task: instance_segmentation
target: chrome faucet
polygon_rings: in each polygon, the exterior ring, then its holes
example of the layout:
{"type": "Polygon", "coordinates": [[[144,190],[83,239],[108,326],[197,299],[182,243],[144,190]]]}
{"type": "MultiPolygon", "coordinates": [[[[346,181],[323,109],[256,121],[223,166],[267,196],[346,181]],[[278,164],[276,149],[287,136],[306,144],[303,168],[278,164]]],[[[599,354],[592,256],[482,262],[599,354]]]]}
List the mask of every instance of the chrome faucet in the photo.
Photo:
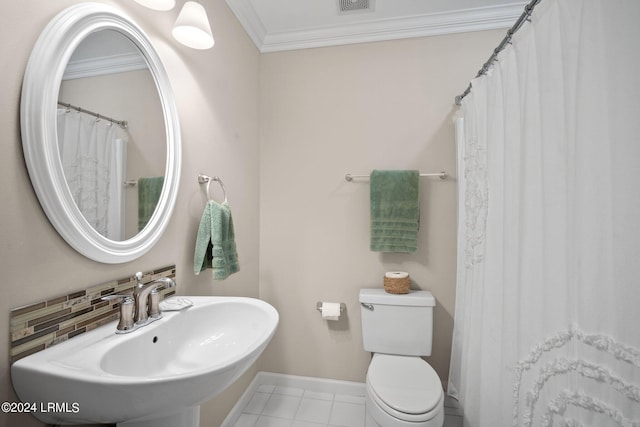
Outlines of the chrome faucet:
{"type": "Polygon", "coordinates": [[[165,288],[175,287],[175,283],[173,279],[164,277],[152,281],[146,284],[142,284],[142,273],[138,272],[135,276],[138,285],[133,290],[133,297],[135,306],[134,319],[134,324],[139,327],[158,319],[162,316],[159,307],[159,299],[158,290],[165,288]]]}
{"type": "Polygon", "coordinates": [[[165,288],[175,287],[176,285],[173,279],[169,278],[159,278],[146,284],[142,283],[143,274],[139,271],[135,276],[137,283],[131,294],[108,295],[101,298],[103,300],[121,300],[120,305],[120,318],[115,333],[120,334],[132,332],[162,317],[161,311],[159,307],[159,295],[158,290],[165,288]]]}

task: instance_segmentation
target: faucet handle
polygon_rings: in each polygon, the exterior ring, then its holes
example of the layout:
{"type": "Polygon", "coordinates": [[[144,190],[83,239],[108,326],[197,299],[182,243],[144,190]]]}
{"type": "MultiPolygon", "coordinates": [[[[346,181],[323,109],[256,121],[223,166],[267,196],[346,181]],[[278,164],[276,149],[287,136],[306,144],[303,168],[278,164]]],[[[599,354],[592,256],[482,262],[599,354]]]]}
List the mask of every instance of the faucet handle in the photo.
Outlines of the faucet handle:
{"type": "Polygon", "coordinates": [[[158,318],[162,317],[161,311],[159,307],[160,295],[159,291],[163,289],[171,288],[176,286],[174,280],[170,278],[161,278],[153,282],[159,284],[153,288],[149,295],[148,300],[148,314],[150,318],[158,319],[158,318]]]}
{"type": "Polygon", "coordinates": [[[148,297],[148,303],[147,301],[148,309],[148,317],[156,319],[162,317],[161,311],[159,307],[159,302],[160,296],[158,288],[152,290],[148,297]]]}
{"type": "Polygon", "coordinates": [[[126,332],[130,330],[134,327],[134,300],[131,294],[115,294],[113,295],[108,295],[101,298],[101,300],[108,301],[120,299],[123,301],[120,304],[120,315],[119,322],[116,329],[116,333],[122,333],[126,332]]]}
{"type": "Polygon", "coordinates": [[[129,303],[133,303],[133,298],[131,294],[111,294],[113,295],[109,295],[101,297],[101,300],[105,301],[109,301],[118,299],[122,299],[122,303],[125,304],[129,303]]]}

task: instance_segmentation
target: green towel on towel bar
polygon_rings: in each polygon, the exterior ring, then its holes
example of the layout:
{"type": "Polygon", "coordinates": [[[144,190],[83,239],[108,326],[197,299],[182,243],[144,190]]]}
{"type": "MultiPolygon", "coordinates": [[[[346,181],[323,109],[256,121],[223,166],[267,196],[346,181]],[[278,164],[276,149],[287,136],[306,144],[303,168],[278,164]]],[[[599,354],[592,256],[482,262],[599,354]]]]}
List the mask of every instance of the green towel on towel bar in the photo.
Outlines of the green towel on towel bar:
{"type": "Polygon", "coordinates": [[[370,213],[371,229],[370,250],[381,252],[391,252],[414,253],[417,249],[417,237],[419,225],[419,172],[415,170],[391,170],[387,171],[375,170],[370,174],[370,213]]]}
{"type": "Polygon", "coordinates": [[[230,275],[239,271],[238,257],[236,249],[234,227],[230,208],[226,202],[220,204],[214,201],[209,201],[206,206],[199,226],[195,248],[194,263],[194,271],[196,275],[208,268],[212,268],[214,280],[224,280],[230,275]]]}
{"type": "Polygon", "coordinates": [[[138,231],[141,231],[147,224],[155,210],[161,194],[164,183],[164,179],[163,175],[158,177],[140,178],[138,181],[138,231]]]}

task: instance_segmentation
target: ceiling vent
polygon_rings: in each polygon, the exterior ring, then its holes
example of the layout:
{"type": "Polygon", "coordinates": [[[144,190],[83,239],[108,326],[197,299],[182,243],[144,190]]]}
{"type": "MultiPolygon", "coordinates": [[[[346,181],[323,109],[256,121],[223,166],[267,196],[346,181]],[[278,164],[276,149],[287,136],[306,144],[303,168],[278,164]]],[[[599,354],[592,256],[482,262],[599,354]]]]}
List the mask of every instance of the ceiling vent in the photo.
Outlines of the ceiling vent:
{"type": "Polygon", "coordinates": [[[344,14],[354,12],[373,11],[374,1],[376,0],[338,0],[339,13],[344,14]]]}

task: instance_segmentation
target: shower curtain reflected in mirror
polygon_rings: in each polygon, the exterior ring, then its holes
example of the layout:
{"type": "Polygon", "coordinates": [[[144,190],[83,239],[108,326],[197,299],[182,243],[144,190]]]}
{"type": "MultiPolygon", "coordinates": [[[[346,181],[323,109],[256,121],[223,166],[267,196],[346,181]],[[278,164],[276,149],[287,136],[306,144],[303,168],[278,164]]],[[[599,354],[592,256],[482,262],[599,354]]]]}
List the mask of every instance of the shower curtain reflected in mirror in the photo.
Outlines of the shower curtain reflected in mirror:
{"type": "Polygon", "coordinates": [[[518,31],[488,75],[473,80],[471,93],[464,99],[457,125],[459,200],[457,291],[449,393],[460,400],[466,426],[481,427],[512,426],[640,426],[640,285],[638,269],[640,258],[640,85],[637,80],[640,73],[640,2],[633,0],[541,0],[529,22],[518,31]]]}
{"type": "Polygon", "coordinates": [[[121,241],[125,238],[124,204],[126,172],[126,148],[128,137],[126,131],[106,120],[97,119],[90,115],[58,108],[58,139],[60,155],[67,184],[75,202],[84,217],[98,233],[112,240],[121,241]]]}

